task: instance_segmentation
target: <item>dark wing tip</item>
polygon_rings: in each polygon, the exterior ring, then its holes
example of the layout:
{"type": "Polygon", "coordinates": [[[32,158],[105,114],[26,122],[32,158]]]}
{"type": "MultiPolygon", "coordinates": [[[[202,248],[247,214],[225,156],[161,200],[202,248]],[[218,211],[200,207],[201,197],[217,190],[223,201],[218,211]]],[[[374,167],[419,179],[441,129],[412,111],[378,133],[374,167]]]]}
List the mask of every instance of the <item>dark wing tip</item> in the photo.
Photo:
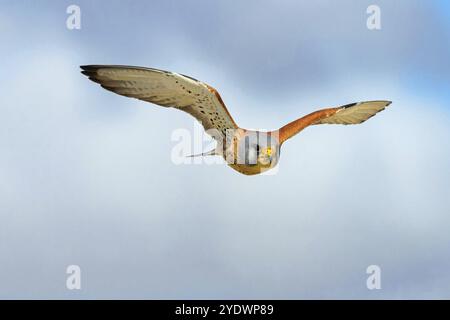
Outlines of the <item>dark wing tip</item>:
{"type": "Polygon", "coordinates": [[[381,102],[385,104],[385,107],[389,106],[392,102],[393,101],[385,100],[375,100],[373,101],[368,101],[353,103],[347,104],[340,107],[338,108],[342,108],[344,109],[348,108],[364,103],[368,103],[373,102],[371,103],[377,102],[381,102]]]}
{"type": "Polygon", "coordinates": [[[96,73],[99,68],[97,66],[91,65],[84,65],[79,67],[83,70],[80,72],[90,78],[92,80],[93,77],[95,77],[96,73]]]}
{"type": "Polygon", "coordinates": [[[98,66],[92,65],[83,65],[79,67],[84,71],[93,71],[98,69],[98,66]]]}
{"type": "Polygon", "coordinates": [[[89,77],[90,76],[94,75],[96,73],[93,71],[82,70],[81,73],[89,77]]]}
{"type": "MultiPolygon", "coordinates": [[[[82,65],[79,67],[83,70],[88,71],[95,71],[101,69],[115,68],[118,69],[130,69],[143,70],[160,72],[165,73],[172,73],[172,72],[160,69],[145,67],[136,66],[128,65],[82,65]]],[[[198,81],[198,80],[191,78],[192,79],[198,81]]]]}
{"type": "Polygon", "coordinates": [[[348,104],[341,106],[341,108],[349,108],[354,106],[358,104],[359,103],[352,103],[348,104]]]}
{"type": "Polygon", "coordinates": [[[88,77],[88,79],[92,81],[97,83],[101,83],[102,82],[98,79],[97,72],[99,68],[97,66],[91,65],[88,65],[84,66],[80,66],[82,74],[88,77]]]}

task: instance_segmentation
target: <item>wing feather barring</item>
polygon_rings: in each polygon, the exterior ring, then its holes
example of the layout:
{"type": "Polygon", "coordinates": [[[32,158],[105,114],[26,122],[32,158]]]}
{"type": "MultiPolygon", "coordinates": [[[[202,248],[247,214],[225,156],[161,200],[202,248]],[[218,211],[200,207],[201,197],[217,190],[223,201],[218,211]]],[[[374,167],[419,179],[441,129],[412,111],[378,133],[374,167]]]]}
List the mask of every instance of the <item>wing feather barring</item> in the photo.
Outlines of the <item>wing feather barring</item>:
{"type": "Polygon", "coordinates": [[[172,107],[188,113],[198,120],[202,125],[207,133],[217,141],[217,148],[201,155],[218,155],[223,157],[229,166],[241,173],[249,175],[259,174],[276,166],[279,159],[281,145],[308,126],[322,124],[358,124],[367,120],[390,105],[390,101],[381,100],[360,102],[332,108],[321,109],[291,122],[277,130],[266,132],[243,129],[237,125],[230,114],[217,90],[207,84],[193,78],[181,74],[150,68],[109,65],[89,65],[81,67],[83,74],[93,81],[100,84],[103,88],[117,94],[153,103],[165,107],[172,107]]]}

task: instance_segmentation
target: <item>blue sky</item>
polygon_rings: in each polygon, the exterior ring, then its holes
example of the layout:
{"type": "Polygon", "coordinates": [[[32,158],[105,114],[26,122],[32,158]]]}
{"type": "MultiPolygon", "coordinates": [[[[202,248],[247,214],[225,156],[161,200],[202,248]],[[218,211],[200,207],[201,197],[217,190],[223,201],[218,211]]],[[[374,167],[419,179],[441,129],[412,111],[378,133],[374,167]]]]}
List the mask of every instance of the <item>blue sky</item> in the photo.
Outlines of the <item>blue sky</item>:
{"type": "Polygon", "coordinates": [[[0,298],[307,298],[450,298],[449,254],[450,170],[449,126],[450,46],[449,6],[447,1],[287,1],[196,1],[3,1],[0,12],[0,58],[4,62],[0,74],[2,93],[0,128],[0,298]],[[183,73],[211,84],[219,91],[237,123],[243,127],[273,129],[318,108],[376,99],[393,100],[390,108],[360,126],[319,126],[307,129],[284,145],[279,167],[276,175],[251,177],[240,175],[225,166],[175,165],[171,162],[172,131],[181,127],[193,131],[193,120],[182,113],[114,95],[89,82],[79,72],[79,64],[124,64],[154,67],[183,73]],[[68,291],[65,286],[67,265],[78,264],[82,271],[82,291],[68,291]],[[382,269],[382,290],[366,289],[366,268],[373,263],[382,269]],[[372,4],[380,5],[382,30],[371,31],[366,28],[366,8],[372,4]],[[66,7],[73,3],[81,6],[81,30],[66,29],[66,7]]]}

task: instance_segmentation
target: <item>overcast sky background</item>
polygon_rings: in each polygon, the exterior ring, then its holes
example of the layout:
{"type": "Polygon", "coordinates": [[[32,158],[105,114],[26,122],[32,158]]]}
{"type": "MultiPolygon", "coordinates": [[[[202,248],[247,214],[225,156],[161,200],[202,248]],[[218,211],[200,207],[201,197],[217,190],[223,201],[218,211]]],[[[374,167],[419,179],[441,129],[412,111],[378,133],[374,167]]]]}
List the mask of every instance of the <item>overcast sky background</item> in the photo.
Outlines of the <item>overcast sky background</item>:
{"type": "Polygon", "coordinates": [[[160,1],[2,1],[0,8],[0,89],[0,298],[189,298],[193,299],[238,298],[374,298],[450,298],[450,123],[450,6],[448,1],[224,1],[160,1]],[[307,129],[284,145],[277,174],[247,177],[220,165],[176,165],[171,162],[172,132],[179,127],[193,131],[194,121],[186,114],[111,94],[79,74],[79,64],[124,64],[154,67],[183,73],[206,82],[218,89],[237,123],[243,127],[273,129],[316,109],[366,100],[384,99],[394,101],[388,109],[359,126],[319,126],[307,129]],[[66,290],[66,266],[78,264],[82,271],[82,290],[66,290]],[[366,289],[366,266],[378,264],[382,271],[382,290],[366,289]],[[71,3],[81,6],[81,30],[66,29],[66,9],[71,3]],[[371,4],[380,5],[382,30],[368,31],[366,8],[371,4]]]}

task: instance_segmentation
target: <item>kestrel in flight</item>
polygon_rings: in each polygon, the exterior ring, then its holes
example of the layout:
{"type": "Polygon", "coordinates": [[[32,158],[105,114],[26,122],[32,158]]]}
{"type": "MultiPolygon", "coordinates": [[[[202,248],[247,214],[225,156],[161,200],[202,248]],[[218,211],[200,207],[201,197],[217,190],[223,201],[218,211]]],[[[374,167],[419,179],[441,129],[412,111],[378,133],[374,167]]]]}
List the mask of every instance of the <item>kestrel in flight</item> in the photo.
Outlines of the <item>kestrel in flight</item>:
{"type": "Polygon", "coordinates": [[[369,101],[350,104],[332,108],[321,109],[289,123],[277,130],[266,132],[243,129],[237,125],[228,111],[217,90],[205,83],[185,75],[151,68],[110,65],[81,65],[82,73],[104,88],[117,94],[153,103],[165,107],[172,107],[188,113],[200,122],[208,134],[212,136],[217,142],[217,146],[214,150],[200,155],[219,155],[223,157],[229,166],[241,173],[248,175],[259,174],[276,166],[280,156],[280,149],[283,143],[310,125],[325,124],[358,124],[365,121],[390,105],[392,101],[369,101]]]}

